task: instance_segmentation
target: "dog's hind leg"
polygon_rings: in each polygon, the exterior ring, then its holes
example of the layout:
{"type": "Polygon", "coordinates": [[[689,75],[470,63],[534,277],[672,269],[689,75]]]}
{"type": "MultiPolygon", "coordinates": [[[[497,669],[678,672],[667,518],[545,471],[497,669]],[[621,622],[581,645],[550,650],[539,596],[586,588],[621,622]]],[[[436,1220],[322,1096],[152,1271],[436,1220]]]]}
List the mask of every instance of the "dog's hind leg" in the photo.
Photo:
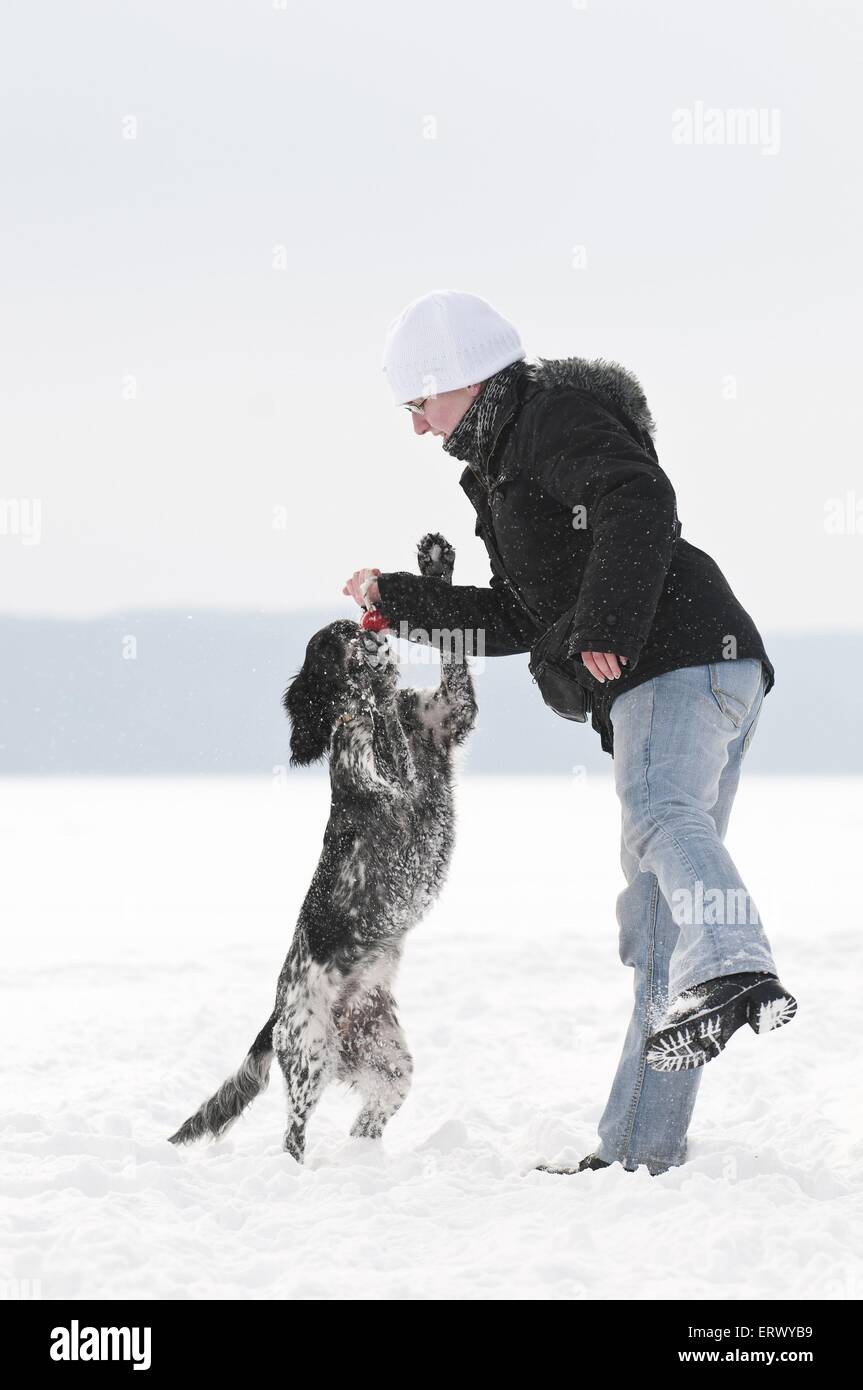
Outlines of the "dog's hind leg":
{"type": "Polygon", "coordinates": [[[288,1105],[288,1119],[283,1148],[299,1162],[303,1162],[307,1122],[336,1068],[338,1044],[333,1024],[333,1005],[344,980],[319,965],[309,964],[288,989],[283,1011],[273,1030],[273,1047],[286,1082],[288,1105]]]}
{"type": "Polygon", "coordinates": [[[363,1105],[350,1131],[352,1137],[380,1138],[386,1124],[406,1100],[411,1085],[413,1062],[403,1031],[397,1019],[393,997],[384,986],[377,986],[367,993],[356,995],[341,1016],[339,1022],[341,1045],[341,1075],[358,1090],[363,1100],[363,1105]]]}

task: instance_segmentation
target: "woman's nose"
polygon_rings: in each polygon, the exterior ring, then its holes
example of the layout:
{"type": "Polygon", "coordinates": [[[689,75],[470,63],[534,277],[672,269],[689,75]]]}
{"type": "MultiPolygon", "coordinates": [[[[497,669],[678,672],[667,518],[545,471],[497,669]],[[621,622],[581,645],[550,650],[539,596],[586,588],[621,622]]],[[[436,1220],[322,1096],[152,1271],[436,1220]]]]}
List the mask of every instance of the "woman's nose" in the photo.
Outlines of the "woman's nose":
{"type": "Polygon", "coordinates": [[[427,432],[431,428],[428,422],[423,416],[413,413],[412,416],[413,426],[415,434],[422,435],[427,432]]]}

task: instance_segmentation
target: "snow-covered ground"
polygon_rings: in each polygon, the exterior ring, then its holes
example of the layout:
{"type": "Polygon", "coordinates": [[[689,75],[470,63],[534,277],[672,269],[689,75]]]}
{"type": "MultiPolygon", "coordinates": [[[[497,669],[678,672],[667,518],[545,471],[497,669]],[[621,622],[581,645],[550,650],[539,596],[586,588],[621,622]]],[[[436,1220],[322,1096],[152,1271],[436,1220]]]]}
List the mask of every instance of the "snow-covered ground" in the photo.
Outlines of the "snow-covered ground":
{"type": "Polygon", "coordinates": [[[357,1102],[347,1091],[330,1089],[312,1120],[305,1168],[283,1155],[284,1085],[275,1066],[269,1088],[221,1143],[176,1150],[165,1138],[236,1067],[270,1011],[275,983],[319,849],[329,803],[327,782],[299,772],[269,780],[0,780],[4,954],[2,1006],[2,1264],[0,1276],[44,1297],[380,1299],[776,1298],[859,1299],[863,1291],[863,1116],[859,1070],[859,1007],[863,930],[859,875],[863,789],[855,780],[743,779],[727,841],[760,908],[783,978],[800,1001],[793,1024],[761,1039],[745,1028],[704,1074],[690,1134],[690,1162],[658,1177],[613,1167],[566,1178],[531,1171],[537,1160],[576,1160],[591,1149],[630,1013],[632,976],[617,957],[618,806],[610,779],[574,772],[545,780],[460,777],[458,845],[444,896],[408,942],[396,997],[416,1064],[412,1094],[378,1144],[347,1137],[357,1102]]]}

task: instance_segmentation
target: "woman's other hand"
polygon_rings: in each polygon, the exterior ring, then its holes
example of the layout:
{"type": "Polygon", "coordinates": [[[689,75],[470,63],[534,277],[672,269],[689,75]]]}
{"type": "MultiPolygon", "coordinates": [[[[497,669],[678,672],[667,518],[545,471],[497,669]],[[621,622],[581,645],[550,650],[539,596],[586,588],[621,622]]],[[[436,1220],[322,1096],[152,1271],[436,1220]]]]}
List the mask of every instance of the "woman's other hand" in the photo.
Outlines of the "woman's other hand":
{"type": "Polygon", "coordinates": [[[590,651],[582,651],[581,656],[584,664],[591,673],[600,681],[617,678],[622,674],[617,660],[625,665],[629,661],[624,655],[619,658],[613,653],[605,653],[590,651]]]}

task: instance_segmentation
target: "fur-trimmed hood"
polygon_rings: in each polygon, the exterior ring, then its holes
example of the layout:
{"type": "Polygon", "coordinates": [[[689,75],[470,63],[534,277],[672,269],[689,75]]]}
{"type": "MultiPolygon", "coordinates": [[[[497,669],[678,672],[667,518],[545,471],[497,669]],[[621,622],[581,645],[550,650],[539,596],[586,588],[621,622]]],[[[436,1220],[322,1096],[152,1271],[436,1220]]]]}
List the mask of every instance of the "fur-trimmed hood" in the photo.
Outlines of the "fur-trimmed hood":
{"type": "Polygon", "coordinates": [[[541,386],[550,389],[568,385],[589,391],[601,399],[605,398],[622,410],[640,427],[646,428],[652,439],[655,435],[656,426],[640,382],[632,371],[618,363],[599,358],[590,359],[575,356],[561,359],[539,359],[525,364],[531,379],[541,386]]]}

